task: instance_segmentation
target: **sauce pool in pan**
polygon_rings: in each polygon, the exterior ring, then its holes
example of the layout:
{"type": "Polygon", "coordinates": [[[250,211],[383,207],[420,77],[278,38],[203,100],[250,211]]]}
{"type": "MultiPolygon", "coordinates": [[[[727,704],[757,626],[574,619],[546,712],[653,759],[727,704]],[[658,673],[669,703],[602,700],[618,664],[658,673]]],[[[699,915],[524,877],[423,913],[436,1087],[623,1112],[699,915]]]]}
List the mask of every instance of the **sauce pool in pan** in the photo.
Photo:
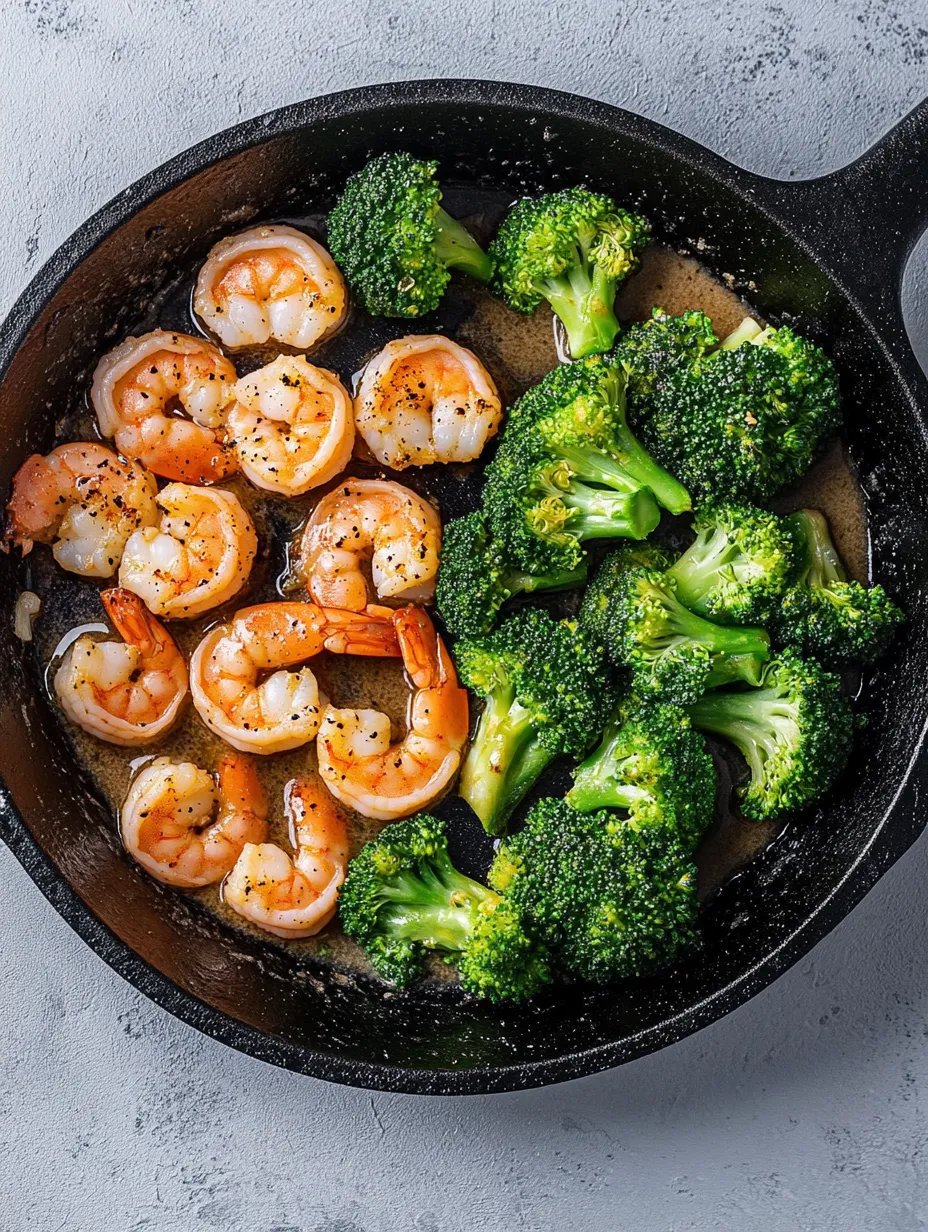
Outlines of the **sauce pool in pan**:
{"type": "MultiPolygon", "coordinates": [[[[513,313],[474,282],[454,278],[439,313],[404,327],[403,322],[374,320],[354,308],[345,329],[309,354],[310,362],[335,370],[347,385],[369,357],[387,341],[406,332],[446,332],[476,353],[493,375],[506,405],[558,363],[550,310],[543,304],[531,318],[513,313]]],[[[731,331],[751,309],[748,304],[695,261],[655,245],[645,253],[640,270],[624,285],[617,308],[623,321],[645,318],[655,304],[671,313],[700,308],[708,314],[719,337],[731,331]]],[[[214,610],[201,620],[169,623],[172,632],[188,656],[208,628],[227,619],[237,608],[284,597],[290,539],[331,483],[295,501],[278,499],[237,478],[228,484],[253,515],[262,545],[250,585],[229,608],[214,610]]],[[[191,706],[181,724],[152,751],[125,750],[96,740],[69,724],[64,724],[80,761],[116,814],[134,773],[151,758],[162,755],[214,769],[227,747],[202,724],[191,706]]],[[[797,489],[779,496],[775,507],[781,511],[813,504],[828,516],[836,543],[853,577],[866,578],[867,532],[861,493],[840,443],[836,441],[797,489]]],[[[44,600],[41,617],[35,626],[36,650],[48,686],[54,654],[77,626],[99,624],[103,617],[97,585],[57,569],[47,549],[39,549],[31,556],[32,586],[44,600]]],[[[325,654],[312,663],[322,690],[337,705],[375,708],[390,714],[398,737],[403,731],[409,691],[399,662],[325,654]]],[[[784,827],[782,822],[758,826],[722,810],[698,855],[701,891],[710,892],[767,844],[784,827]]],[[[443,522],[476,506],[481,464],[429,467],[393,475],[357,457],[342,475],[395,477],[440,505],[443,522]]],[[[294,946],[343,967],[370,969],[359,951],[332,923],[320,937],[288,942],[259,931],[224,906],[219,887],[187,892],[234,929],[247,931],[276,946],[294,946]]],[[[282,807],[284,783],[315,765],[314,745],[289,752],[259,759],[259,770],[271,801],[270,840],[291,849],[282,807]]],[[[136,323],[133,334],[158,327],[201,333],[188,307],[197,269],[191,268],[136,323]]],[[[479,873],[493,853],[475,821],[464,819],[467,871],[479,873]]],[[[62,421],[60,439],[95,439],[94,420],[84,400],[62,421]]],[[[352,855],[382,826],[351,812],[348,816],[352,855]]],[[[276,356],[276,348],[232,355],[240,376],[276,356]]],[[[438,809],[457,819],[468,811],[447,799],[438,809]]],[[[318,234],[314,220],[288,220],[318,234]]],[[[489,207],[487,217],[506,204],[502,199],[489,207]]],[[[433,974],[451,973],[436,961],[433,974]]],[[[286,597],[305,598],[305,592],[296,589],[286,597]]]]}

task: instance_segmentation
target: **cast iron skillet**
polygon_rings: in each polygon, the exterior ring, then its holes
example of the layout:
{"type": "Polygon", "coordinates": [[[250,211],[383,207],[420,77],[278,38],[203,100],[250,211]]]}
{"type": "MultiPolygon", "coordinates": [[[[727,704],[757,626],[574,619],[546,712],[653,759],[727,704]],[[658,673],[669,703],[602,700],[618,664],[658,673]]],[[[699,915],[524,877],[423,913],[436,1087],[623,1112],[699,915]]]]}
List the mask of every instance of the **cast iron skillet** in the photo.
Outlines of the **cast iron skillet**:
{"type": "Polygon", "coordinates": [[[927,712],[928,650],[924,544],[928,538],[928,449],[924,418],[928,388],[907,341],[898,298],[904,262],[928,215],[928,105],[923,104],[853,166],[818,180],[789,184],[753,176],[652,122],[608,106],[557,92],[488,82],[436,81],[364,88],[291,106],[228,130],[167,163],[116,197],[60,248],[19,299],[0,333],[0,493],[28,452],[50,447],[57,414],[86,383],[91,366],[181,268],[201,259],[218,236],[249,218],[288,216],[326,208],[343,179],[373,152],[400,147],[441,159],[444,180],[491,185],[513,194],[582,181],[643,206],[663,239],[698,252],[710,267],[744,285],[763,314],[794,317],[826,343],[842,371],[849,445],[867,498],[875,577],[901,598],[908,612],[907,629],[866,689],[867,723],[850,770],[824,808],[796,825],[706,905],[704,954],[659,980],[616,990],[570,992],[514,1012],[466,1003],[454,988],[400,995],[302,963],[195,918],[182,895],[164,891],[133,867],[120,848],[111,817],[76,765],[59,723],[39,691],[32,658],[12,633],[11,613],[27,568],[13,556],[0,561],[0,772],[3,778],[2,837],[58,911],[111,966],[160,1005],[219,1040],[272,1063],[342,1083],[420,1093],[474,1093],[534,1086],[591,1073],[656,1050],[720,1017],[766,986],[841,920],[920,833],[925,764],[919,756],[927,712]]]}

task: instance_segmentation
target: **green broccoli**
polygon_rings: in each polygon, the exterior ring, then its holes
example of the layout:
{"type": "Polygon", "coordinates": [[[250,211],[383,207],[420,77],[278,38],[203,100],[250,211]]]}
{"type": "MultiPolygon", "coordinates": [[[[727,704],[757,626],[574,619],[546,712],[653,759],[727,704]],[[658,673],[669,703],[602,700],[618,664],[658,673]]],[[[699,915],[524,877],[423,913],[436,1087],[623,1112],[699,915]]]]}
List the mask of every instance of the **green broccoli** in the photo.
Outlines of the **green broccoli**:
{"type": "Polygon", "coordinates": [[[603,650],[574,622],[554,620],[542,610],[526,609],[510,616],[495,630],[484,637],[460,639],[454,650],[461,681],[486,701],[478,728],[464,763],[458,789],[491,835],[503,834],[509,816],[546,767],[558,755],[582,756],[601,732],[617,696],[603,650]]]}
{"type": "Polygon", "coordinates": [[[420,975],[424,956],[430,950],[450,955],[466,991],[498,1001],[520,1001],[530,996],[551,979],[546,952],[527,933],[519,906],[458,871],[450,861],[443,822],[433,816],[421,814],[387,827],[352,860],[338,900],[342,929],[363,948],[380,976],[403,987],[420,975]]]}
{"type": "Polygon", "coordinates": [[[734,628],[715,624],[686,609],[676,597],[674,581],[665,574],[648,567],[625,568],[626,560],[610,561],[608,556],[587,591],[579,619],[594,637],[599,633],[615,664],[631,668],[634,689],[643,696],[681,704],[695,700],[703,691],[738,681],[756,685],[769,654],[769,636],[761,628],[734,628]]]}
{"type": "Polygon", "coordinates": [[[458,268],[486,283],[493,272],[490,259],[459,221],[449,216],[440,204],[442,193],[436,178],[437,162],[419,160],[406,153],[380,154],[350,179],[328,218],[328,240],[332,253],[353,292],[373,316],[413,318],[436,309],[450,279],[449,269],[458,268]]]}
{"type": "Polygon", "coordinates": [[[611,551],[602,560],[592,583],[585,592],[580,615],[580,622],[594,640],[608,648],[612,637],[613,623],[612,612],[613,598],[622,579],[626,573],[640,567],[662,573],[669,567],[671,560],[665,548],[653,540],[643,542],[629,542],[611,551]]]}
{"type": "Polygon", "coordinates": [[[852,742],[853,718],[849,701],[841,694],[839,677],[787,650],[768,664],[759,687],[743,691],[726,691],[707,694],[688,708],[694,727],[726,738],[740,750],[748,764],[751,780],[740,792],[740,808],[746,817],[761,821],[806,806],[824,795],[848,761],[852,742]]]}
{"type": "Polygon", "coordinates": [[[639,252],[647,242],[650,229],[646,219],[619,208],[611,198],[577,187],[519,201],[504,220],[489,250],[495,266],[494,287],[512,309],[529,314],[545,299],[565,327],[571,356],[575,359],[610,349],[620,328],[613,307],[618,284],[639,266],[639,252]]]}
{"type": "Polygon", "coordinates": [[[565,799],[574,808],[584,812],[614,807],[628,811],[627,824],[635,828],[658,826],[688,850],[694,850],[713,819],[716,788],[714,764],[701,735],[696,732],[683,708],[633,700],[621,704],[606,731],[600,745],[574,773],[574,785],[565,799]]]}
{"type": "Polygon", "coordinates": [[[638,485],[621,465],[606,454],[592,450],[572,453],[571,459],[552,457],[536,433],[507,438],[488,470],[483,503],[493,535],[502,545],[507,557],[528,572],[543,574],[578,569],[586,557],[583,545],[590,540],[605,538],[645,539],[660,521],[660,511],[649,490],[638,485]]]}
{"type": "Polygon", "coordinates": [[[597,355],[555,368],[521,398],[510,411],[505,436],[507,447],[514,439],[535,433],[553,458],[566,461],[577,473],[594,473],[603,454],[614,460],[639,487],[648,488],[660,505],[676,515],[689,510],[692,505],[688,492],[676,479],[661,467],[641,445],[629,427],[626,411],[626,370],[611,357],[597,355]]]}
{"type": "Polygon", "coordinates": [[[694,520],[695,540],[667,571],[675,583],[677,598],[690,610],[724,624],[768,624],[796,573],[798,550],[797,536],[788,520],[751,506],[722,503],[702,506],[694,520]]]}
{"type": "Polygon", "coordinates": [[[654,308],[648,321],[633,323],[620,338],[611,357],[623,365],[627,373],[628,396],[632,403],[636,421],[646,417],[652,397],[658,396],[672,373],[702,358],[718,346],[718,339],[714,333],[710,319],[702,312],[691,310],[676,316],[669,316],[660,308],[654,308]]]}
{"type": "Polygon", "coordinates": [[[456,636],[479,636],[489,632],[496,622],[499,610],[514,595],[570,588],[585,581],[587,573],[585,562],[573,570],[557,569],[545,574],[533,574],[508,564],[500,547],[490,536],[484,514],[478,511],[449,521],[443,529],[441,556],[435,595],[437,607],[449,631],[456,636]]]}
{"type": "Polygon", "coordinates": [[[819,659],[828,667],[839,668],[854,664],[871,665],[885,650],[904,618],[903,612],[887,595],[882,586],[866,587],[855,580],[848,580],[838,554],[832,542],[826,520],[817,510],[803,510],[784,519],[794,531],[799,544],[800,570],[796,585],[783,596],[774,624],[774,635],[780,643],[819,659]]]}
{"type": "Polygon", "coordinates": [[[696,872],[687,849],[656,827],[634,828],[609,811],[582,813],[563,800],[543,799],[531,810],[523,830],[502,844],[488,876],[492,886],[522,910],[532,932],[548,945],[555,968],[568,975],[600,983],[648,974],[672,962],[683,949],[698,942],[696,872]]]}
{"type": "Polygon", "coordinates": [[[685,483],[697,502],[716,500],[762,502],[781,487],[803,476],[840,422],[837,379],[831,360],[816,346],[786,327],[762,329],[751,321],[713,351],[678,366],[641,398],[636,397],[634,378],[630,378],[630,413],[634,428],[655,458],[685,483]]]}

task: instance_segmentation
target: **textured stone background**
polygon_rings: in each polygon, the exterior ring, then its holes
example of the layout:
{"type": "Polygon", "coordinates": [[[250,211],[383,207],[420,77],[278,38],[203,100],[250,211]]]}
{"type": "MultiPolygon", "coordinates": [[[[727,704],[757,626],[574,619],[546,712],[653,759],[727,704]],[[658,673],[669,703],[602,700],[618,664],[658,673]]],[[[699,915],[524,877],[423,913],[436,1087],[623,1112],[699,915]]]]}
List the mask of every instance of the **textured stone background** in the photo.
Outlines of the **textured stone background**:
{"type": "MultiPolygon", "coordinates": [[[[470,1232],[573,1228],[580,1232],[868,1230],[910,1232],[928,1226],[928,1030],[928,843],[922,842],[891,871],[860,908],[801,964],[739,1012],[671,1049],[613,1072],[552,1089],[488,1098],[424,1100],[341,1089],[269,1068],[202,1038],[135,994],[71,933],[5,851],[0,852],[0,1224],[6,1232],[193,1232],[470,1232]]],[[[292,100],[365,82],[442,75],[482,76],[558,86],[624,105],[680,130],[746,167],[788,179],[820,174],[852,159],[928,93],[928,8],[923,0],[794,0],[725,6],[701,0],[446,0],[327,3],[322,0],[0,0],[0,309],[5,310],[45,258],[91,212],[143,172],[217,129],[292,100]]],[[[928,355],[928,244],[910,264],[906,295],[910,330],[924,360],[928,355]]]]}

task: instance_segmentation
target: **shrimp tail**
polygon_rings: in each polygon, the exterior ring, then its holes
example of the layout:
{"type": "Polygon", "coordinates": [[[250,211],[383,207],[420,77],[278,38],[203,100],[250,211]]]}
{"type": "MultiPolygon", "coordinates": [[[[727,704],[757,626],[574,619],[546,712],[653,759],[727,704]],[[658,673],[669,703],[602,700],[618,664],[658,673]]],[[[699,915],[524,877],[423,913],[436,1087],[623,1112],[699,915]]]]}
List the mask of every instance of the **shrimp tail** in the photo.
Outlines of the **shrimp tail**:
{"type": "Polygon", "coordinates": [[[424,609],[413,605],[395,611],[393,618],[396,635],[406,672],[417,689],[435,688],[446,683],[449,665],[446,652],[438,637],[433,623],[424,609]]]}
{"type": "Polygon", "coordinates": [[[151,614],[137,595],[121,586],[101,592],[101,600],[110,620],[124,642],[139,649],[144,659],[150,659],[174,643],[165,627],[151,614]]]}

